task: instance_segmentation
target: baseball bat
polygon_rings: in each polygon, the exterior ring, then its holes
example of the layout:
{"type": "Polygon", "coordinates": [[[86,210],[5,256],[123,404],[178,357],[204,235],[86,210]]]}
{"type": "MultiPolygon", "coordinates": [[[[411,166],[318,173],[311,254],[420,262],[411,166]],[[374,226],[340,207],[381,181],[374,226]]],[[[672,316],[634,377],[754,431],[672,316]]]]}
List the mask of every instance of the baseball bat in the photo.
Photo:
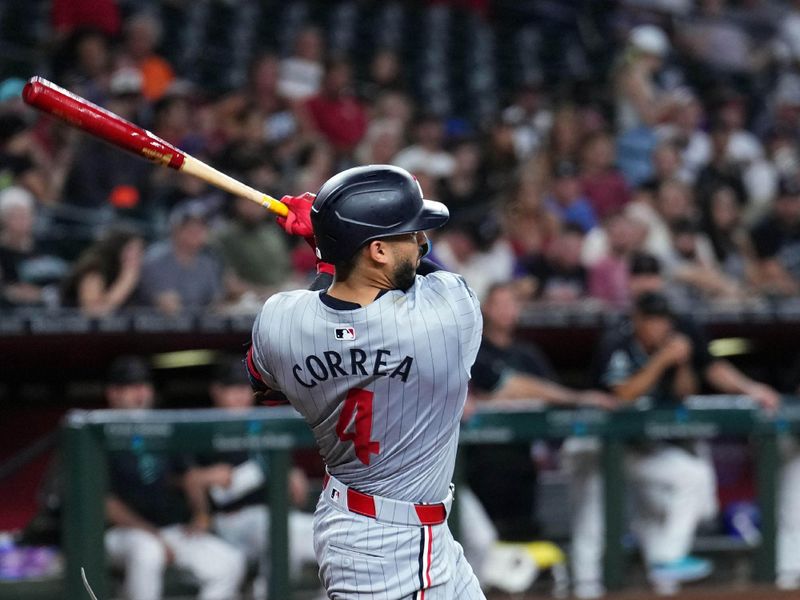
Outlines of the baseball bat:
{"type": "Polygon", "coordinates": [[[150,132],[126,120],[121,117],[82,98],[39,76],[34,76],[25,84],[22,94],[25,103],[99,139],[156,163],[194,176],[230,193],[256,202],[279,216],[287,216],[289,207],[279,201],[221,172],[200,160],[182,151],[150,132]]]}

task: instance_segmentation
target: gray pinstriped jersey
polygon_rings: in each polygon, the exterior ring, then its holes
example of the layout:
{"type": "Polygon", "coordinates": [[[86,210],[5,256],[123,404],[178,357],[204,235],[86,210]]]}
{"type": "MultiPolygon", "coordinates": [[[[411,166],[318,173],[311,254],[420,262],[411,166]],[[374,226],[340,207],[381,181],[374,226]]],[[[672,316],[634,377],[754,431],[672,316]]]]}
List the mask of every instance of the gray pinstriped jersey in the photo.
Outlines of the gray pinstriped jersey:
{"type": "Polygon", "coordinates": [[[442,271],[419,277],[408,291],[388,291],[368,306],[351,310],[336,310],[324,304],[318,292],[302,290],[276,294],[266,301],[253,327],[254,362],[268,385],[283,392],[311,426],[329,470],[336,478],[362,492],[413,502],[439,502],[446,496],[454,465],[460,420],[467,394],[469,373],[480,345],[482,323],[478,300],[460,276],[442,271]]]}

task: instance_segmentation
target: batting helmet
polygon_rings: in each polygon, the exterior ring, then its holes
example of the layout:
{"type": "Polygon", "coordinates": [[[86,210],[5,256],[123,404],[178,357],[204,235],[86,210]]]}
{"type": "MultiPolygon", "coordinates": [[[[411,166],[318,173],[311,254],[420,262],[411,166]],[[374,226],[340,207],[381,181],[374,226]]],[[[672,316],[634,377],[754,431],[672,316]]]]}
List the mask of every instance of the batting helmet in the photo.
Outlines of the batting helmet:
{"type": "Polygon", "coordinates": [[[321,260],[332,263],[339,263],[352,257],[358,249],[371,240],[394,235],[438,228],[447,222],[449,215],[447,207],[441,203],[424,199],[418,182],[404,169],[388,165],[372,165],[348,169],[334,176],[323,185],[317,194],[311,210],[311,219],[321,260]]]}

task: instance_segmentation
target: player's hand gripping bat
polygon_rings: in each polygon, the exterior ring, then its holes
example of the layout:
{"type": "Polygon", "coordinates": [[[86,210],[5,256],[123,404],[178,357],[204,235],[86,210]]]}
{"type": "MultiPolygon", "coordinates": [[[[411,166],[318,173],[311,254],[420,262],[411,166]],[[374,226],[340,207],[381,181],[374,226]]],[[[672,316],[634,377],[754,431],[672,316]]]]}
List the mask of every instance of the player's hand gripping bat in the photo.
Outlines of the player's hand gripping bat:
{"type": "Polygon", "coordinates": [[[194,176],[232,194],[254,201],[279,216],[285,217],[289,211],[285,204],[215,169],[209,165],[178,149],[152,133],[66,90],[43,78],[37,76],[31,78],[24,87],[22,94],[25,103],[95,137],[154,162],[194,176]]]}

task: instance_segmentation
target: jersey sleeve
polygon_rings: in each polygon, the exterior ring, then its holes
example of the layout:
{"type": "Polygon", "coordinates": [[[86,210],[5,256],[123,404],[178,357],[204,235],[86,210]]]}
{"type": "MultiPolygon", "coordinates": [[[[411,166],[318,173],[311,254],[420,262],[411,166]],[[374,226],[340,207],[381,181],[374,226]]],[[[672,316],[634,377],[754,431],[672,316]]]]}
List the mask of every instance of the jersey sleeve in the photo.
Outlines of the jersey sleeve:
{"type": "Polygon", "coordinates": [[[468,374],[471,374],[471,369],[476,359],[480,346],[483,324],[479,301],[462,276],[442,270],[431,273],[424,278],[426,284],[443,296],[447,298],[454,312],[459,328],[459,338],[461,351],[462,365],[468,374]]]}
{"type": "Polygon", "coordinates": [[[262,385],[273,390],[280,390],[269,363],[269,342],[276,316],[275,311],[277,307],[276,295],[267,300],[256,318],[252,331],[252,344],[247,355],[247,365],[251,383],[255,381],[255,385],[262,385]]]}

